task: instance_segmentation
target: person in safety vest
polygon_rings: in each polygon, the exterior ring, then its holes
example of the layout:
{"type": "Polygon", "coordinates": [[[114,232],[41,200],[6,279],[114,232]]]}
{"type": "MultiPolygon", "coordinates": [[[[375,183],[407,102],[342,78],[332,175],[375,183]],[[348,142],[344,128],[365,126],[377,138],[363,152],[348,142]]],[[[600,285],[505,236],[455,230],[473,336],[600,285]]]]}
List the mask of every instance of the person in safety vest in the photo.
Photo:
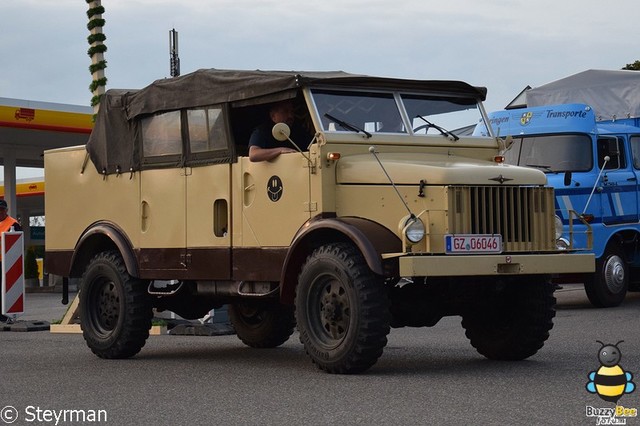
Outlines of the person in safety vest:
{"type": "Polygon", "coordinates": [[[17,220],[7,214],[8,206],[6,200],[0,200],[0,233],[6,232],[10,231],[11,227],[13,227],[15,231],[22,231],[21,227],[17,220]]]}
{"type": "MultiPolygon", "coordinates": [[[[0,200],[0,234],[5,232],[9,232],[13,226],[13,231],[22,231],[21,227],[17,220],[7,214],[8,206],[6,200],[0,200]]],[[[0,313],[0,322],[7,322],[8,318],[0,313]]],[[[0,263],[1,261],[1,254],[0,252],[0,263]]]]}

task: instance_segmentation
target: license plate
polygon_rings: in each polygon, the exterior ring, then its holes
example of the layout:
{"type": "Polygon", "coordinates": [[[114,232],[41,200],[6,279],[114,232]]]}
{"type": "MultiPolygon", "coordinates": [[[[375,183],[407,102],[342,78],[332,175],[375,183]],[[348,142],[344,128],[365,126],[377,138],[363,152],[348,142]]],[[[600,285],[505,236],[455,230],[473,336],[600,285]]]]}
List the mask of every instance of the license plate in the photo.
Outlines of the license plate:
{"type": "Polygon", "coordinates": [[[452,235],[445,235],[445,253],[450,254],[481,253],[502,253],[502,242],[501,235],[467,234],[454,234],[452,235]]]}

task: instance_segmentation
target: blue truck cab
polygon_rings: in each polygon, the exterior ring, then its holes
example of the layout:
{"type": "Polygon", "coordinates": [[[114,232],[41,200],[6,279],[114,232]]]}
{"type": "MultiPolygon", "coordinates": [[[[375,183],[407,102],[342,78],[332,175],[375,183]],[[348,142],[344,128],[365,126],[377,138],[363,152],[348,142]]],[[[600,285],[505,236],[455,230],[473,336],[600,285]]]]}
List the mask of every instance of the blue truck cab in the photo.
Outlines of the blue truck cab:
{"type": "MultiPolygon", "coordinates": [[[[598,121],[596,113],[588,104],[570,104],[541,106],[493,112],[488,116],[494,133],[505,141],[505,163],[538,168],[546,173],[549,185],[555,189],[555,204],[557,221],[561,220],[563,237],[574,234],[575,243],[566,249],[589,248],[588,239],[592,238],[592,250],[596,258],[596,272],[584,277],[585,291],[592,304],[599,307],[617,306],[623,301],[628,290],[640,290],[631,275],[640,268],[640,118],[629,118],[618,120],[598,121]],[[593,233],[588,232],[587,222],[593,233]]],[[[476,126],[474,134],[481,135],[488,133],[483,122],[476,126]]]]}

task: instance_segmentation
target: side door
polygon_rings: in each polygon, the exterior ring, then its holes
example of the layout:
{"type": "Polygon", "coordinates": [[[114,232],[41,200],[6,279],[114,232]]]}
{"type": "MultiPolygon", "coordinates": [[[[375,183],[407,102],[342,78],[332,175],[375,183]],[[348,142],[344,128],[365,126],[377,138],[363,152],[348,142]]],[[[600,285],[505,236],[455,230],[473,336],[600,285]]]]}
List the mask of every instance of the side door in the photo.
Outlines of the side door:
{"type": "Polygon", "coordinates": [[[613,136],[600,136],[597,142],[599,168],[605,167],[600,179],[602,219],[605,225],[610,225],[638,222],[638,198],[637,193],[638,177],[629,164],[626,146],[624,138],[613,136]],[[605,162],[607,156],[609,160],[605,162]]]}
{"type": "Polygon", "coordinates": [[[311,216],[315,209],[310,200],[310,168],[307,159],[300,153],[282,154],[273,161],[251,163],[247,157],[240,157],[240,169],[236,176],[237,180],[237,190],[241,197],[240,208],[242,213],[234,217],[238,220],[234,225],[239,232],[233,237],[239,247],[234,249],[233,256],[234,279],[264,281],[277,281],[280,276],[281,268],[292,240],[296,233],[311,216]]]}
{"type": "Polygon", "coordinates": [[[230,191],[230,177],[232,156],[223,106],[211,106],[186,110],[161,113],[141,120],[142,154],[143,170],[141,174],[140,237],[140,265],[144,276],[152,278],[179,279],[229,279],[231,274],[230,191]]]}
{"type": "Polygon", "coordinates": [[[629,146],[631,153],[631,162],[633,172],[635,176],[636,188],[636,192],[637,206],[639,213],[638,219],[640,222],[640,194],[638,193],[640,190],[640,135],[629,135],[628,138],[629,146]]]}
{"type": "Polygon", "coordinates": [[[143,168],[140,174],[140,222],[139,259],[142,277],[165,278],[169,279],[181,278],[186,271],[186,173],[182,165],[183,151],[182,120],[180,111],[170,111],[143,118],[141,122],[141,152],[143,168]]]}
{"type": "Polygon", "coordinates": [[[186,245],[187,249],[186,258],[189,279],[218,280],[226,280],[231,278],[231,186],[230,182],[232,155],[232,151],[226,119],[226,110],[218,105],[209,107],[186,110],[187,143],[186,148],[186,245]]]}

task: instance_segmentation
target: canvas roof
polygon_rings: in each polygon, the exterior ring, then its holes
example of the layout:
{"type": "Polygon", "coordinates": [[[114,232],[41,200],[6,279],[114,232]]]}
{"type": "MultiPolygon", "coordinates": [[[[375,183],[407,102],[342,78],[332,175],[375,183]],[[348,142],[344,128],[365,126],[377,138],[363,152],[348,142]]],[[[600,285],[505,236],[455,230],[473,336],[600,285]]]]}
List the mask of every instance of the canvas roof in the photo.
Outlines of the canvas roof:
{"type": "Polygon", "coordinates": [[[429,81],[397,79],[351,74],[340,71],[309,72],[303,71],[246,71],[202,69],[176,78],[158,80],[132,96],[126,108],[129,120],[141,114],[150,114],[162,111],[232,102],[242,102],[251,103],[268,102],[292,96],[286,93],[307,85],[346,86],[441,92],[472,96],[484,100],[487,89],[474,87],[462,82],[454,81],[429,81]]]}
{"type": "Polygon", "coordinates": [[[640,117],[640,72],[627,70],[587,70],[526,91],[526,102],[529,107],[559,104],[578,103],[587,104],[593,108],[599,121],[605,120],[640,117]]]}
{"type": "Polygon", "coordinates": [[[108,90],[102,100],[94,129],[87,144],[89,155],[97,170],[105,174],[140,170],[140,161],[135,124],[133,120],[137,117],[167,111],[227,103],[236,106],[255,105],[294,97],[302,86],[344,87],[398,90],[410,92],[439,94],[452,96],[462,102],[474,103],[486,99],[486,88],[476,87],[460,81],[414,80],[390,78],[351,74],[340,71],[249,71],[202,69],[179,77],[159,80],[140,90],[108,90]]]}

